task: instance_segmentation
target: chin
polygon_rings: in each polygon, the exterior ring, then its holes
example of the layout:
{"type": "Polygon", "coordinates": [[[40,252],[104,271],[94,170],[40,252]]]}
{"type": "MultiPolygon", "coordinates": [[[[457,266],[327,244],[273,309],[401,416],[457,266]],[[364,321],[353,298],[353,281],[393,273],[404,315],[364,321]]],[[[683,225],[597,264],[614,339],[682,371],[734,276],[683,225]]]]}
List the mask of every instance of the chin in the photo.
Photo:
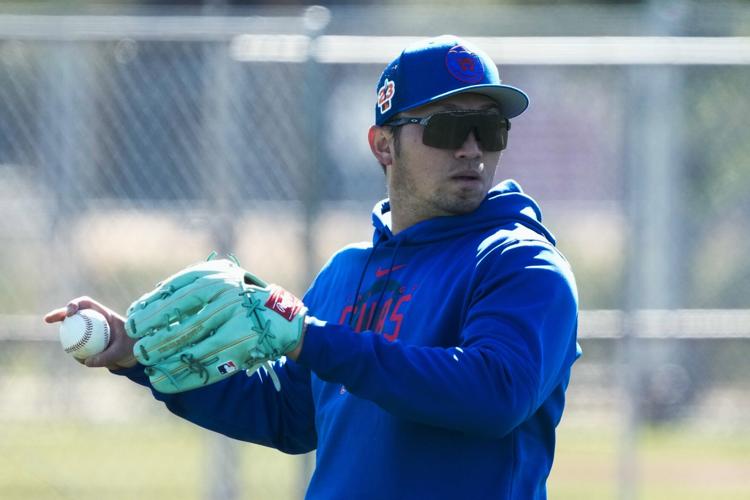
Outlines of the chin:
{"type": "Polygon", "coordinates": [[[453,215],[464,215],[472,212],[476,210],[484,199],[484,196],[477,198],[457,198],[444,205],[445,211],[453,215]]]}

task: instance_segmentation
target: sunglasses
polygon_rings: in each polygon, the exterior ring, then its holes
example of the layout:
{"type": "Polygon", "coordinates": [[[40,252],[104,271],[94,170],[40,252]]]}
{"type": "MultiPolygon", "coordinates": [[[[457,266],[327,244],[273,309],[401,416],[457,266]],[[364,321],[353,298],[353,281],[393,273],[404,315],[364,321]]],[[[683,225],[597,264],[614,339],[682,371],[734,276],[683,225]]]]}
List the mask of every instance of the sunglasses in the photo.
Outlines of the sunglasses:
{"type": "Polygon", "coordinates": [[[502,116],[496,111],[446,111],[433,114],[424,118],[410,117],[393,120],[384,125],[393,127],[411,124],[417,124],[424,127],[422,143],[428,146],[444,149],[458,149],[464,144],[470,132],[474,131],[476,138],[485,151],[501,151],[507,147],[508,133],[510,129],[510,121],[502,116]]]}

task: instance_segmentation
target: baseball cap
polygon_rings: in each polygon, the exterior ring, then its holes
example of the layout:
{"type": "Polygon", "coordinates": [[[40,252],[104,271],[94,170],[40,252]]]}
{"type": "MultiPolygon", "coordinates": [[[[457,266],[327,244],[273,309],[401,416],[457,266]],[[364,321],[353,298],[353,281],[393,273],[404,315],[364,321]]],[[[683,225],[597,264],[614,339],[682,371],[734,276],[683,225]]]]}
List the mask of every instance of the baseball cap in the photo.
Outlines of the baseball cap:
{"type": "Polygon", "coordinates": [[[384,69],[377,86],[377,99],[375,109],[375,124],[383,125],[396,114],[453,95],[470,92],[487,96],[497,102],[504,117],[511,118],[518,116],[528,107],[529,101],[528,96],[521,90],[511,86],[501,84],[497,67],[487,54],[465,41],[453,35],[444,35],[422,41],[408,47],[384,69]]]}

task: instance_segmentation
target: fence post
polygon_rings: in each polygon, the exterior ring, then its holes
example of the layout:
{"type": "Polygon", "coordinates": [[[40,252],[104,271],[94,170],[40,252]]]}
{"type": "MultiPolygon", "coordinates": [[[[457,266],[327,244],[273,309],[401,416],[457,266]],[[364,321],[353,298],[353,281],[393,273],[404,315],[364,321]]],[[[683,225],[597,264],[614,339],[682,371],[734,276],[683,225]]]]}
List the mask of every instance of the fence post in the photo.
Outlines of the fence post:
{"type": "MultiPolygon", "coordinates": [[[[232,73],[228,42],[222,41],[213,46],[210,42],[205,48],[204,66],[207,77],[202,101],[204,121],[202,135],[204,143],[202,177],[205,193],[201,193],[209,213],[211,239],[214,248],[222,257],[234,251],[236,240],[236,207],[239,201],[233,197],[232,158],[233,154],[228,139],[233,126],[230,108],[236,85],[232,73]]],[[[207,500],[239,500],[239,452],[237,443],[223,435],[209,433],[206,437],[207,443],[206,464],[207,478],[204,496],[207,500]]],[[[203,10],[207,14],[219,14],[223,5],[222,0],[215,0],[203,10]]],[[[225,18],[221,17],[215,22],[224,22],[225,18]]]]}
{"type": "MultiPolygon", "coordinates": [[[[317,242],[315,227],[319,216],[322,199],[325,195],[326,164],[323,160],[323,132],[325,128],[324,104],[326,97],[324,67],[315,57],[316,41],[324,32],[330,20],[330,11],[322,6],[311,6],[306,9],[304,15],[304,26],[310,41],[305,70],[306,84],[302,93],[305,125],[307,161],[302,167],[305,171],[307,180],[302,197],[302,206],[304,225],[301,244],[305,250],[304,261],[305,288],[307,287],[318,271],[316,250],[317,242]]],[[[299,473],[298,489],[298,497],[303,498],[314,467],[315,454],[312,452],[304,455],[299,473]]]]}
{"type": "MultiPolygon", "coordinates": [[[[679,151],[682,68],[675,66],[631,66],[628,70],[630,87],[627,123],[626,170],[628,174],[627,200],[631,232],[629,242],[626,272],[625,321],[621,346],[618,351],[624,399],[623,421],[618,462],[618,499],[634,500],[639,497],[638,437],[642,421],[643,386],[652,364],[662,363],[669,352],[643,352],[648,346],[639,341],[638,312],[647,309],[668,309],[676,306],[676,283],[675,248],[679,232],[677,214],[679,171],[679,151]]],[[[646,13],[653,30],[659,34],[673,34],[678,29],[683,6],[681,1],[671,2],[652,0],[646,13]]]]}

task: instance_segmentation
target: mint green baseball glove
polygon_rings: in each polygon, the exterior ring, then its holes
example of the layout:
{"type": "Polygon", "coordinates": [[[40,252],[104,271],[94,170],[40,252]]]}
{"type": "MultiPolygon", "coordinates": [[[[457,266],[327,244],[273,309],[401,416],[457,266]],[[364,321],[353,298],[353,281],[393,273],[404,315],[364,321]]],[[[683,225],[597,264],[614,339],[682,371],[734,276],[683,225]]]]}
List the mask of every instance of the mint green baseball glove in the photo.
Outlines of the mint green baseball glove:
{"type": "Polygon", "coordinates": [[[236,261],[221,259],[213,260],[214,253],[207,261],[188,267],[158,284],[156,288],[133,303],[127,311],[126,332],[131,338],[138,339],[134,347],[134,355],[145,368],[153,387],[162,393],[176,393],[215,383],[245,369],[249,376],[265,363],[278,391],[281,387],[270,363],[296,347],[300,340],[307,308],[298,298],[277,285],[270,285],[240,267],[236,261]]]}

